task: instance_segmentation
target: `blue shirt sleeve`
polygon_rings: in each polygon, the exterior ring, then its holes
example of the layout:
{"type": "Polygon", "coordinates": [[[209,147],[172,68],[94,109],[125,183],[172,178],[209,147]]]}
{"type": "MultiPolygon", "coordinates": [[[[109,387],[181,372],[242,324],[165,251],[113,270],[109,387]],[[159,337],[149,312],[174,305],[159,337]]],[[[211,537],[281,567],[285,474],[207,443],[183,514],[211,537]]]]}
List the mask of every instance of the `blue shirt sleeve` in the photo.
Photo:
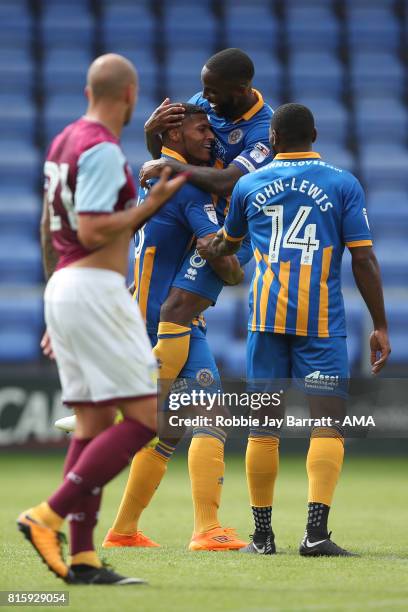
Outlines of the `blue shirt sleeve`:
{"type": "Polygon", "coordinates": [[[364,192],[358,180],[353,176],[351,183],[345,190],[343,196],[342,238],[343,242],[350,248],[358,246],[369,246],[373,243],[367,215],[364,192]]]}
{"type": "Polygon", "coordinates": [[[199,190],[188,187],[187,197],[184,201],[183,208],[183,214],[186,223],[196,237],[199,238],[217,232],[220,228],[218,224],[215,208],[208,194],[199,190]]]}
{"type": "Polygon", "coordinates": [[[244,208],[245,204],[240,192],[240,188],[241,178],[236,184],[232,193],[229,210],[224,225],[224,235],[227,240],[234,242],[242,240],[248,232],[248,225],[244,208]]]}
{"type": "Polygon", "coordinates": [[[243,146],[243,150],[240,153],[231,163],[235,165],[245,174],[252,172],[272,161],[269,139],[269,120],[263,120],[256,122],[252,128],[246,133],[243,146]]]}
{"type": "Polygon", "coordinates": [[[253,250],[251,240],[249,234],[247,234],[244,239],[240,248],[236,255],[241,266],[245,265],[252,259],[253,255],[253,250]]]}
{"type": "Polygon", "coordinates": [[[102,142],[87,150],[78,159],[78,170],[75,193],[75,208],[77,213],[112,213],[117,202],[119,192],[126,183],[125,165],[126,160],[119,146],[111,142],[102,142]]]}

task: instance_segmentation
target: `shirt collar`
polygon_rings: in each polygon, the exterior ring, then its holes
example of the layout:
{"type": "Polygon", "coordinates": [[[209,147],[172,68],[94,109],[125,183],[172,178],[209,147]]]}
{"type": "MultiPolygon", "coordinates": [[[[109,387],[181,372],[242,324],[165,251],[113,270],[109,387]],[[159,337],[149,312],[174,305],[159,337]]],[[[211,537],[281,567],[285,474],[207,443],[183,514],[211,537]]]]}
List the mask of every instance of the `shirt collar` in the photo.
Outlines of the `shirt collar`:
{"type": "Polygon", "coordinates": [[[306,152],[299,152],[281,153],[277,154],[274,158],[274,160],[293,159],[320,159],[321,157],[319,153],[312,151],[308,151],[306,152]]]}
{"type": "Polygon", "coordinates": [[[175,159],[181,162],[182,163],[186,164],[188,163],[186,159],[181,155],[177,152],[167,147],[163,146],[161,150],[161,154],[175,159]]]}
{"type": "Polygon", "coordinates": [[[248,121],[249,120],[264,106],[264,101],[262,95],[258,90],[252,88],[252,92],[256,95],[258,99],[256,103],[247,111],[240,117],[232,122],[234,123],[234,124],[242,120],[248,121]]]}

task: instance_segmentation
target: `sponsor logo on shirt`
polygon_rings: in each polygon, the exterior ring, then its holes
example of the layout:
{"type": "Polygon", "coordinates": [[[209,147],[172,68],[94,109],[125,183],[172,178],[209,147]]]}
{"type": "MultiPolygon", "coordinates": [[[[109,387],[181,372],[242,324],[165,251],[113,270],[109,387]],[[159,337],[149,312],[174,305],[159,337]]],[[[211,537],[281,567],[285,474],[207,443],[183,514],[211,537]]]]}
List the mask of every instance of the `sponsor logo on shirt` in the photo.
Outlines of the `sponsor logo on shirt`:
{"type": "Polygon", "coordinates": [[[269,156],[270,152],[269,148],[261,142],[258,142],[250,153],[250,157],[256,161],[257,163],[261,163],[269,156]]]}

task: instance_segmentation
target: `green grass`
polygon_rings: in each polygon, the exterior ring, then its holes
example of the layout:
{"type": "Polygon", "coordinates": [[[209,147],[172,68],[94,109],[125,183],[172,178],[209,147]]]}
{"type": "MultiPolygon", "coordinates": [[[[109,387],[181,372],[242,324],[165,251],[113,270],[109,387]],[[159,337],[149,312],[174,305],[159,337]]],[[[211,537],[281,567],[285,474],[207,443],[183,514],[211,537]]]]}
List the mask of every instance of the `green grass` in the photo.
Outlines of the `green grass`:
{"type": "MultiPolygon", "coordinates": [[[[0,517],[0,539],[2,546],[0,574],[1,589],[70,590],[70,611],[120,611],[133,610],[155,612],[219,611],[244,612],[322,610],[350,611],[371,610],[408,610],[408,591],[407,460],[395,458],[349,458],[345,464],[330,523],[336,542],[362,554],[360,559],[303,559],[298,556],[297,547],[304,530],[306,485],[304,462],[303,458],[282,458],[274,511],[274,524],[279,554],[273,557],[247,556],[237,553],[189,553],[186,548],[192,531],[192,513],[188,476],[184,457],[174,460],[141,525],[146,533],[162,544],[162,549],[109,550],[102,553],[121,573],[148,578],[150,586],[117,588],[97,587],[67,587],[48,571],[15,527],[15,518],[20,511],[45,498],[58,484],[63,458],[54,456],[0,455],[0,466],[2,477],[0,517]]],[[[231,458],[227,465],[221,516],[224,525],[236,527],[243,538],[251,531],[251,525],[242,458],[231,458]]],[[[127,476],[123,474],[107,487],[95,540],[100,543],[114,516],[127,476]]]]}

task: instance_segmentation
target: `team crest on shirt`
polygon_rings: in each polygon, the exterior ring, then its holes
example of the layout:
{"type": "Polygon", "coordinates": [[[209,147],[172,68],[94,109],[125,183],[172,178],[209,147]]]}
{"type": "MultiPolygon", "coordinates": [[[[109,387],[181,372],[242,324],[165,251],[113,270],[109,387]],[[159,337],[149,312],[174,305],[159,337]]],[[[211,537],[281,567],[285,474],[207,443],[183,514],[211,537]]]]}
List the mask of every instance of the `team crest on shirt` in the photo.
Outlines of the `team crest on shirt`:
{"type": "Polygon", "coordinates": [[[230,132],[228,136],[228,143],[233,145],[238,143],[242,140],[243,136],[243,130],[238,128],[230,132]]]}
{"type": "Polygon", "coordinates": [[[203,387],[207,387],[211,385],[214,381],[214,377],[210,369],[204,368],[198,371],[196,375],[196,379],[199,384],[203,387]]]}

